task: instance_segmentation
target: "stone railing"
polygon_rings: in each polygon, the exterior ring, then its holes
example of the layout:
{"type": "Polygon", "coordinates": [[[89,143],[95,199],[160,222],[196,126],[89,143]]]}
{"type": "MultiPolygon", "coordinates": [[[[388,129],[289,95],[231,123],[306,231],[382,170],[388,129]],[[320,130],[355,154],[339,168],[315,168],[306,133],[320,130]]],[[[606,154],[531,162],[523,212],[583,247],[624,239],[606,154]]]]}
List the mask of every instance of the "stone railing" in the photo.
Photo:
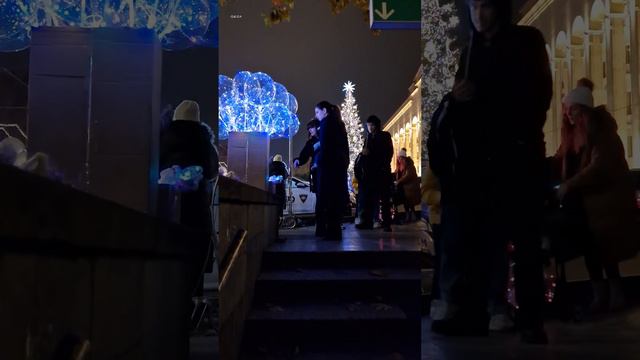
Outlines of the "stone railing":
{"type": "Polygon", "coordinates": [[[250,309],[255,283],[259,273],[263,251],[276,237],[278,213],[279,208],[273,196],[263,190],[226,178],[219,178],[219,199],[218,205],[219,233],[218,256],[220,260],[219,276],[220,282],[219,292],[220,300],[220,359],[237,359],[240,347],[246,318],[250,309]]]}
{"type": "Polygon", "coordinates": [[[193,235],[189,230],[46,179],[9,167],[0,165],[0,309],[0,359],[20,359],[83,358],[64,355],[87,349],[91,359],[188,359],[189,319],[192,286],[187,281],[187,263],[193,255],[187,239],[193,235]]]}

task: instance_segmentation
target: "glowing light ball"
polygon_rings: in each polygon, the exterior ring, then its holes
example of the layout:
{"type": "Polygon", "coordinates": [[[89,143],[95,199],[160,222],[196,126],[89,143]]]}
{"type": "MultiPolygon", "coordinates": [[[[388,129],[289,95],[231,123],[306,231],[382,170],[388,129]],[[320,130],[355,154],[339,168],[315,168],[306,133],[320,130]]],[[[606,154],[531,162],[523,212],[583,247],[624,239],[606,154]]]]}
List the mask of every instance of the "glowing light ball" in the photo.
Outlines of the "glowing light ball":
{"type": "Polygon", "coordinates": [[[296,114],[298,107],[297,100],[283,85],[276,82],[268,75],[260,72],[254,73],[246,71],[240,71],[232,79],[224,75],[219,75],[218,81],[219,101],[219,139],[227,139],[230,132],[267,132],[271,138],[287,138],[296,134],[299,129],[300,123],[296,114]]]}
{"type": "Polygon", "coordinates": [[[196,45],[217,45],[217,30],[210,27],[217,24],[214,20],[218,15],[217,3],[212,0],[43,0],[0,0],[0,51],[17,51],[28,47],[32,27],[50,26],[59,27],[82,27],[87,28],[110,27],[146,28],[155,30],[162,42],[164,48],[171,50],[180,49],[196,45]]]}

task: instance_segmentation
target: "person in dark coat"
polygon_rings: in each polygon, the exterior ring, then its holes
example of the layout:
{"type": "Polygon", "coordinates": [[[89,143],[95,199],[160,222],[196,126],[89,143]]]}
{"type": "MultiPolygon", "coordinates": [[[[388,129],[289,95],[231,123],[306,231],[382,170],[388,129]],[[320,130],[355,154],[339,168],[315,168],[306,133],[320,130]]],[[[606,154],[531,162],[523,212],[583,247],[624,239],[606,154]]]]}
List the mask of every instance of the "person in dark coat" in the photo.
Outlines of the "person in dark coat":
{"type": "Polygon", "coordinates": [[[322,236],[329,240],[342,240],[341,218],[348,200],[348,180],[347,171],[349,163],[349,151],[347,134],[345,126],[341,118],[339,107],[322,100],[316,107],[315,112],[316,118],[320,120],[320,148],[317,158],[318,177],[317,192],[316,223],[316,236],[322,236]]]}
{"type": "Polygon", "coordinates": [[[544,208],[545,180],[545,147],[543,129],[552,96],[552,80],[544,38],[536,28],[512,25],[510,0],[466,0],[472,27],[470,43],[463,51],[447,114],[455,142],[455,172],[442,177],[443,257],[441,287],[451,298],[443,300],[459,305],[459,311],[442,320],[432,322],[432,330],[439,333],[457,335],[486,335],[488,331],[487,295],[490,291],[505,294],[508,274],[504,260],[508,241],[513,241],[515,247],[514,260],[516,295],[519,308],[516,315],[523,341],[530,343],[548,343],[543,325],[544,281],[540,230],[544,208]],[[492,273],[501,274],[500,289],[490,285],[492,273]]]}
{"type": "Polygon", "coordinates": [[[206,263],[209,272],[211,272],[213,249],[210,245],[213,234],[212,213],[212,203],[213,191],[212,183],[218,176],[218,154],[213,143],[213,134],[208,126],[200,122],[199,106],[195,101],[184,100],[176,109],[171,123],[163,133],[161,137],[160,168],[165,169],[177,165],[183,168],[191,166],[201,166],[203,177],[196,191],[182,193],[180,208],[180,223],[192,228],[201,234],[192,240],[193,246],[197,248],[198,258],[193,260],[192,275],[193,281],[198,283],[196,287],[196,295],[202,295],[202,274],[206,259],[211,260],[206,263]]]}
{"type": "Polygon", "coordinates": [[[320,126],[320,122],[314,118],[307,124],[307,129],[309,133],[309,137],[298,158],[294,159],[293,163],[295,168],[305,165],[311,159],[310,170],[310,190],[315,193],[316,191],[317,166],[316,161],[320,148],[319,143],[319,135],[318,130],[320,126]]]}
{"type": "Polygon", "coordinates": [[[359,188],[362,193],[360,198],[363,202],[362,218],[355,228],[362,229],[372,229],[375,215],[379,206],[381,207],[383,220],[382,224],[385,231],[391,231],[391,188],[392,184],[391,167],[391,160],[393,156],[393,145],[390,133],[382,130],[381,125],[381,121],[377,116],[373,115],[367,119],[367,124],[368,134],[362,154],[366,157],[365,164],[365,178],[363,182],[359,184],[359,188]]]}
{"type": "Polygon", "coordinates": [[[276,184],[275,189],[275,195],[278,200],[280,204],[280,213],[281,217],[286,206],[286,189],[285,185],[288,177],[289,176],[289,172],[286,165],[283,161],[282,155],[276,154],[273,159],[269,166],[269,176],[281,176],[282,180],[276,184]]]}

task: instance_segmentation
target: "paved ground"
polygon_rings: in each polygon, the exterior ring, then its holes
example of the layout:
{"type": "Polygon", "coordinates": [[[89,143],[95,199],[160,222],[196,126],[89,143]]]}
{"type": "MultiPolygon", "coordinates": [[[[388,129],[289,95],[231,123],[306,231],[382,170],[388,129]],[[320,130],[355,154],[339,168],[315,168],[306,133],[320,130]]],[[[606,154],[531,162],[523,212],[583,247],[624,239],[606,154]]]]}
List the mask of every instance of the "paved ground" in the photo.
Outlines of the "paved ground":
{"type": "MultiPolygon", "coordinates": [[[[598,321],[577,323],[549,320],[546,327],[550,338],[550,344],[546,346],[522,345],[517,334],[493,334],[485,338],[449,338],[433,334],[429,330],[431,321],[427,318],[423,318],[422,343],[422,359],[447,360],[500,360],[504,359],[533,360],[577,359],[581,360],[600,359],[628,360],[640,359],[640,305],[630,310],[609,316],[598,321]]],[[[400,251],[414,249],[422,244],[422,225],[395,226],[393,233],[385,233],[380,230],[356,231],[352,224],[348,224],[344,232],[344,240],[340,242],[301,242],[302,238],[308,237],[313,231],[312,226],[291,231],[283,231],[282,234],[292,240],[280,245],[291,251],[309,250],[316,251],[347,251],[361,249],[396,250],[400,251]]],[[[192,360],[217,359],[218,342],[215,336],[199,336],[192,338],[192,360]]],[[[395,360],[402,358],[388,357],[395,360]]],[[[381,358],[377,356],[370,359],[381,358]]]]}
{"type": "Polygon", "coordinates": [[[553,321],[547,322],[547,330],[551,344],[545,346],[525,345],[520,343],[519,338],[516,334],[493,334],[486,338],[449,338],[434,334],[429,331],[430,325],[430,319],[423,319],[422,359],[447,360],[480,360],[489,359],[493,360],[512,359],[524,360],[561,359],[577,359],[581,360],[600,359],[614,359],[625,360],[640,359],[640,306],[628,311],[610,316],[600,321],[575,323],[553,321]]]}

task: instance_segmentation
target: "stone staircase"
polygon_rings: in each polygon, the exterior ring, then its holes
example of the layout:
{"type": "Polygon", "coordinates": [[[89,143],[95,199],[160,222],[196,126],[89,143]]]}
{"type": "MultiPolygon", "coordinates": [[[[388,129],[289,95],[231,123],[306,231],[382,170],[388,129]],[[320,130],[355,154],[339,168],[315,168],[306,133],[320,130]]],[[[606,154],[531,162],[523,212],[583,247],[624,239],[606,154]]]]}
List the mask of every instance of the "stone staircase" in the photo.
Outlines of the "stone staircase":
{"type": "Polygon", "coordinates": [[[288,241],[270,246],[263,255],[262,271],[257,282],[252,310],[245,325],[243,348],[243,359],[419,359],[421,326],[420,315],[421,285],[419,232],[414,227],[398,228],[394,233],[388,234],[378,230],[356,231],[350,224],[344,232],[344,240],[338,243],[314,238],[311,229],[297,230],[286,234],[288,241]]]}

